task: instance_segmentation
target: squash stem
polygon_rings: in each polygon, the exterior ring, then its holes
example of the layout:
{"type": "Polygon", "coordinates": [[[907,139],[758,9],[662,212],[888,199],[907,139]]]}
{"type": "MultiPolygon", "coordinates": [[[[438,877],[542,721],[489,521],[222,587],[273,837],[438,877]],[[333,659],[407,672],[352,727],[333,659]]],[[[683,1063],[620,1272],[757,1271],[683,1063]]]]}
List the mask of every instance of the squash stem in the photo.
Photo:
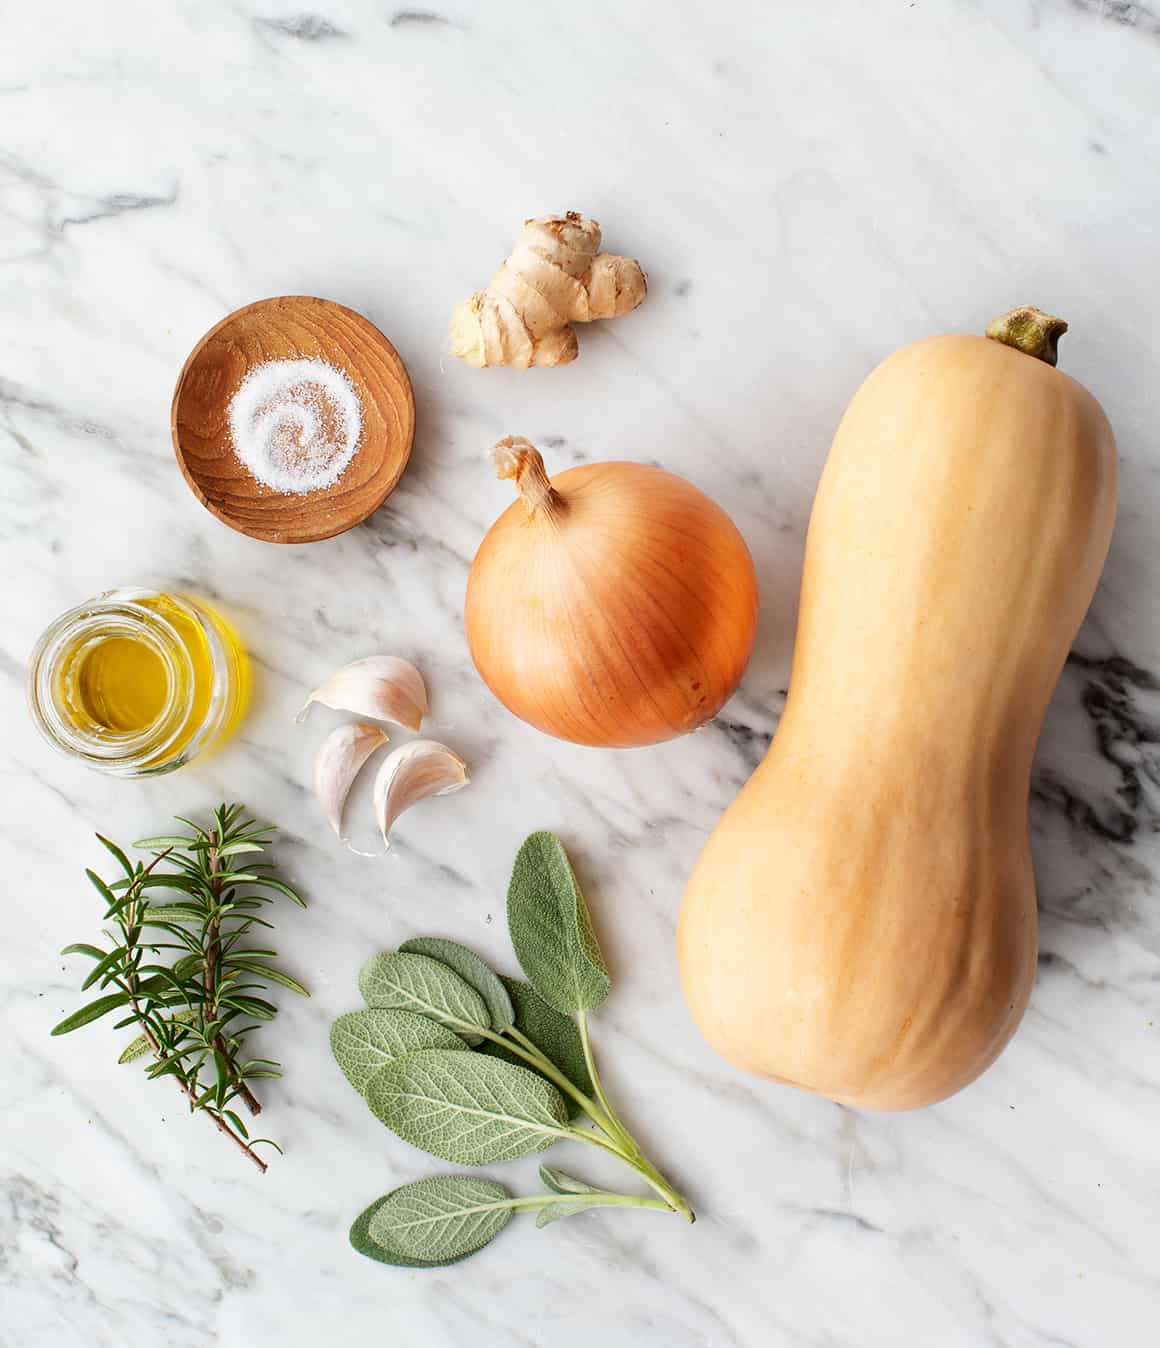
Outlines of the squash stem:
{"type": "Polygon", "coordinates": [[[1028,305],[1011,310],[991,322],[985,330],[985,336],[1021,351],[1054,367],[1058,361],[1058,340],[1068,329],[1067,322],[1028,305]]]}

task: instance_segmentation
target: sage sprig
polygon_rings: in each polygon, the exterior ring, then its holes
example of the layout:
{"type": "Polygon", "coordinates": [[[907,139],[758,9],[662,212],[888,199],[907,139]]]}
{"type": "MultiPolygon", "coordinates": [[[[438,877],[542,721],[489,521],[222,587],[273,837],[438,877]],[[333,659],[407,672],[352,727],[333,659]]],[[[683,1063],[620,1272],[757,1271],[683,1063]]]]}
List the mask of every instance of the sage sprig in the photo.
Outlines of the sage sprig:
{"type": "MultiPolygon", "coordinates": [[[[520,1036],[519,1043],[511,1049],[505,1045],[505,1036],[484,1042],[480,1047],[485,1054],[528,1065],[525,1060],[516,1056],[515,1049],[528,1040],[573,1083],[580,1095],[591,1096],[594,1090],[584,1053],[583,1041],[573,1018],[557,1011],[540,997],[530,983],[501,975],[500,979],[512,1002],[515,1012],[514,1021],[508,1032],[511,1037],[520,1036]]],[[[569,1093],[565,1098],[571,1118],[581,1113],[580,1107],[569,1093]]]]}
{"type": "Polygon", "coordinates": [[[191,1112],[203,1112],[263,1173],[268,1167],[255,1148],[278,1145],[267,1138],[252,1138],[234,1106],[240,1102],[253,1116],[262,1109],[250,1083],[282,1075],[280,1064],[270,1059],[244,1056],[245,1043],[258,1022],[273,1019],[278,1008],[263,995],[269,983],[308,997],[303,985],[272,963],[277,951],[250,945],[254,928],[272,925],[258,914],[279,895],[303,905],[302,898],[263,861],[251,858],[262,856],[274,830],[254,823],[239,805],[219,806],[208,829],[180,818],[192,832],[143,839],[134,847],[153,854],[151,862],[132,861],[121,847],[97,835],[123,874],[108,882],[89,869],[87,876],[106,904],[106,948],[83,943],[66,946],[61,954],[81,954],[95,961],[81,988],[113,988],[62,1020],[50,1033],[63,1035],[119,1009],[128,1011],[115,1027],[136,1026],[141,1033],[120,1054],[121,1064],[149,1056],[148,1077],[172,1077],[187,1099],[191,1112]],[[173,901],[156,902],[158,890],[178,895],[173,901]]]}
{"type": "Polygon", "coordinates": [[[580,888],[560,839],[543,832],[528,837],[517,856],[508,896],[508,921],[513,945],[529,983],[495,974],[473,951],[443,938],[416,938],[368,960],[358,981],[369,1010],[342,1015],[332,1029],[331,1046],[339,1066],[379,1119],[406,1141],[442,1159],[469,1166],[496,1163],[544,1150],[561,1138],[583,1142],[615,1155],[642,1177],[656,1197],[600,1189],[550,1166],[540,1166],[545,1194],[517,1197],[493,1180],[453,1174],[430,1177],[395,1189],[370,1205],[353,1223],[349,1237],[356,1251],[381,1262],[406,1267],[436,1267],[465,1258],[491,1241],[518,1211],[535,1211],[537,1226],[600,1207],[632,1207],[678,1213],[691,1223],[695,1217],[687,1202],[647,1158],[609,1102],[595,1062],[586,1016],[607,997],[611,983],[580,888]]]}
{"type": "Polygon", "coordinates": [[[610,992],[610,978],[596,939],[588,910],[564,847],[554,834],[538,831],[525,841],[516,858],[508,895],[509,930],[517,958],[541,997],[557,1010],[570,1016],[599,1008],[610,992]]]}

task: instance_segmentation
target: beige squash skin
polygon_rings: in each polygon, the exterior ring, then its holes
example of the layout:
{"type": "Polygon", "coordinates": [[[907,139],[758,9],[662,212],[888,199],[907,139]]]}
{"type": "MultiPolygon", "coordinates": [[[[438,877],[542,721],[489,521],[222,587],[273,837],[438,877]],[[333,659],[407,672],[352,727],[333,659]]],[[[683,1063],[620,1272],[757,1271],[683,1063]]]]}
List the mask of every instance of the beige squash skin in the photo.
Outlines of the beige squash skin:
{"type": "Polygon", "coordinates": [[[1046,706],[1098,581],[1113,527],[1117,469],[1113,434],[1097,402],[1075,381],[1031,356],[983,337],[943,335],[900,349],[869,376],[842,419],[821,480],[810,523],[789,699],[770,752],[713,832],[689,881],[678,927],[678,954],[685,997],[704,1036],[725,1058],[748,1071],[864,1108],[901,1111],[935,1102],[966,1086],[996,1058],[1018,1026],[1029,997],[1037,962],[1037,918],[1027,819],[1031,760],[1046,706]]]}

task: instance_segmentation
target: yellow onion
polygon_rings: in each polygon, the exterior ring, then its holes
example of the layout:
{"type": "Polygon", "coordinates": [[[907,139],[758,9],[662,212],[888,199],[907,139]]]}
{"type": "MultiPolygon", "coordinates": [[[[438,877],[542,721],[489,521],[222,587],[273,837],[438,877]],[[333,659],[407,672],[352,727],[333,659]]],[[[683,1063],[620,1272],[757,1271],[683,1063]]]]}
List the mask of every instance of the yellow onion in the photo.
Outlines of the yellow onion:
{"type": "Polygon", "coordinates": [[[757,614],[757,588],[752,560],[741,534],[723,510],[690,483],[659,468],[631,462],[606,462],[572,467],[549,480],[540,453],[522,437],[510,437],[490,451],[497,476],[514,480],[520,495],[486,534],[472,565],[466,597],[466,630],[473,661],[490,689],[513,713],[546,733],[581,744],[628,747],[658,742],[694,729],[715,715],[737,686],[751,653],[757,614]]]}

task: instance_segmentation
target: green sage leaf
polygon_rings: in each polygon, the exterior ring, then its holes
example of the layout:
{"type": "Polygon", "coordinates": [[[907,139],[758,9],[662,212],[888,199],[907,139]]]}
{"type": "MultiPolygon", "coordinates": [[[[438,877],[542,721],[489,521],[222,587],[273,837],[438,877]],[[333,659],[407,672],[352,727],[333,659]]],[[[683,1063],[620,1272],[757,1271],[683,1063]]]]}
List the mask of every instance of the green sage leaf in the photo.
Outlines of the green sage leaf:
{"type": "Polygon", "coordinates": [[[464,1041],[450,1029],[425,1016],[402,1010],[369,1009],[340,1016],[332,1025],[330,1039],[333,1054],[338,1065],[354,1089],[363,1095],[372,1076],[382,1067],[407,1053],[426,1048],[438,1048],[467,1051],[464,1041]]]}
{"type": "Polygon", "coordinates": [[[600,1189],[554,1166],[540,1166],[540,1179],[551,1192],[575,1197],[575,1202],[551,1202],[536,1212],[536,1226],[545,1227],[552,1221],[559,1221],[560,1217],[572,1217],[578,1212],[587,1212],[591,1208],[605,1208],[604,1198],[609,1197],[611,1189],[600,1189]]]}
{"type": "Polygon", "coordinates": [[[508,894],[508,917],[511,939],[520,963],[538,994],[559,1011],[567,1014],[594,1009],[604,1001],[610,989],[610,979],[593,930],[586,905],[562,842],[551,832],[537,832],[527,838],[516,857],[508,894]]]}
{"type": "Polygon", "coordinates": [[[611,1192],[591,1185],[557,1168],[542,1163],[539,1168],[539,1175],[545,1186],[556,1194],[567,1195],[604,1194],[611,1192]]]}
{"type": "Polygon", "coordinates": [[[478,1031],[490,1028],[490,1020],[485,1002],[478,992],[446,965],[425,955],[398,952],[376,954],[363,966],[359,976],[359,989],[370,1008],[408,1010],[429,1017],[455,1030],[470,1042],[478,1042],[478,1031]]]}
{"type": "Polygon", "coordinates": [[[101,997],[84,1006],[57,1024],[50,1033],[54,1036],[66,1034],[101,1017],[119,1007],[126,1005],[130,999],[127,993],[119,992],[101,997]]]}
{"type": "Polygon", "coordinates": [[[506,1188],[494,1181],[470,1176],[440,1175],[406,1184],[387,1195],[368,1222],[368,1235],[381,1247],[430,1265],[463,1258],[486,1246],[512,1219],[512,1200],[506,1188]]]}
{"type": "Polygon", "coordinates": [[[443,1159],[464,1165],[482,1165],[512,1159],[548,1148],[562,1133],[568,1122],[567,1108],[558,1090],[534,1072],[491,1057],[432,1048],[409,1054],[377,1070],[367,1087],[366,1098],[373,1112],[404,1140],[443,1159]]]}
{"type": "MultiPolygon", "coordinates": [[[[574,1021],[551,1006],[526,981],[500,976],[515,1008],[514,1027],[527,1038],[584,1094],[592,1096],[593,1084],[588,1070],[578,1029],[574,1021]]],[[[501,1045],[486,1041],[479,1050],[483,1053],[527,1067],[517,1056],[501,1045]]],[[[579,1106],[566,1095],[565,1101],[572,1118],[580,1112],[579,1106]]]]}
{"type": "Polygon", "coordinates": [[[392,1195],[387,1194],[374,1201],[353,1221],[349,1234],[350,1243],[357,1252],[378,1262],[397,1267],[430,1268],[456,1263],[457,1259],[430,1261],[413,1259],[382,1245],[371,1237],[369,1231],[370,1222],[381,1207],[392,1195]]]}
{"type": "Polygon", "coordinates": [[[596,1208],[609,1206],[607,1199],[621,1197],[611,1191],[591,1185],[557,1168],[542,1164],[539,1168],[539,1175],[545,1186],[555,1194],[574,1197],[575,1201],[548,1204],[537,1212],[536,1227],[541,1228],[558,1219],[596,1208]]]}
{"type": "Polygon", "coordinates": [[[499,976],[474,952],[461,944],[444,938],[421,937],[405,941],[399,948],[400,953],[415,953],[435,959],[448,966],[476,990],[484,1000],[491,1020],[491,1028],[501,1032],[512,1025],[514,1017],[514,1010],[509,996],[499,976]]]}
{"type": "Polygon", "coordinates": [[[587,1201],[578,1197],[575,1201],[550,1203],[537,1211],[535,1222],[537,1228],[541,1228],[559,1219],[608,1205],[602,1202],[587,1201]]]}

